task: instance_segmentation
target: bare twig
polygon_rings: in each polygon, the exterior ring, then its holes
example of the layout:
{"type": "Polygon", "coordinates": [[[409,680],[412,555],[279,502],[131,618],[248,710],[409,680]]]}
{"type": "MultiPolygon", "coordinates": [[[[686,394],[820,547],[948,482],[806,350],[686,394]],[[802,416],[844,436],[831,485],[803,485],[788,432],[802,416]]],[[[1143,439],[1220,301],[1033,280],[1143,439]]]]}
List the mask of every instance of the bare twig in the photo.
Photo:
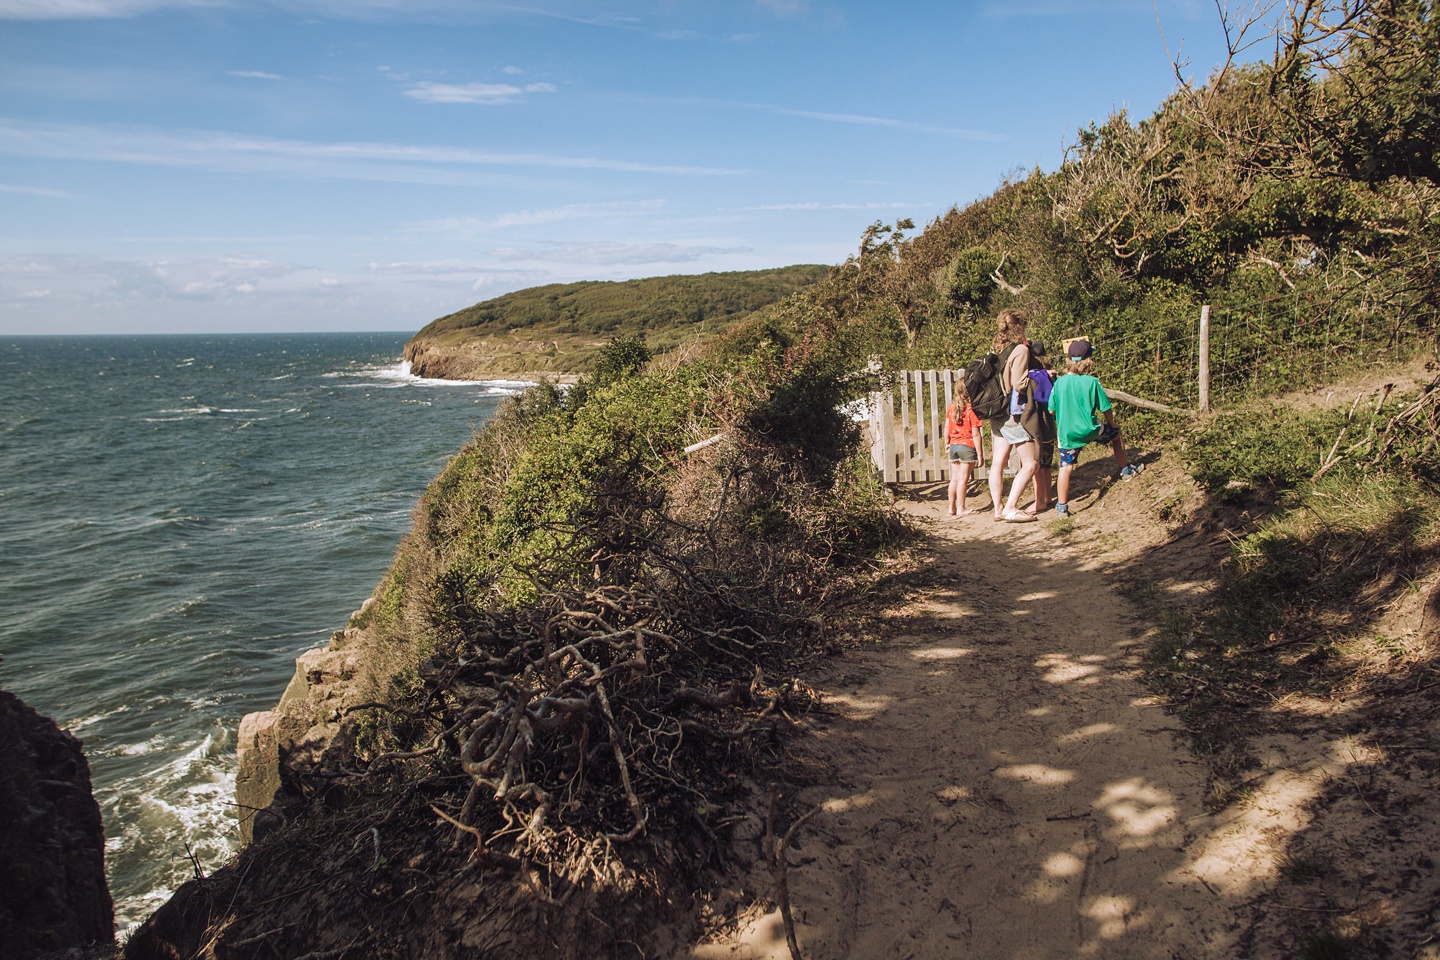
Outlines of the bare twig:
{"type": "Polygon", "coordinates": [[[780,909],[788,946],[792,960],[803,960],[796,935],[788,888],[788,870],[787,851],[802,826],[823,808],[819,806],[813,808],[793,823],[777,846],[775,839],[774,824],[778,794],[778,787],[772,782],[768,788],[768,800],[766,826],[766,855],[771,865],[775,882],[776,900],[780,909]]]}

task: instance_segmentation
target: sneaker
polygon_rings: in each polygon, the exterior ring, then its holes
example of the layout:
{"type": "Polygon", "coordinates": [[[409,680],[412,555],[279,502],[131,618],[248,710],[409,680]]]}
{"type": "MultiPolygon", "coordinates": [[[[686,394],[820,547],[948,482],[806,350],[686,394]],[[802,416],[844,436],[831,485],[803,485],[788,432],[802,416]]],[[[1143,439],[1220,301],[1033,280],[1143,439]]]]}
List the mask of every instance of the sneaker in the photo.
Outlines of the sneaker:
{"type": "Polygon", "coordinates": [[[1129,481],[1139,474],[1143,468],[1139,464],[1129,464],[1120,471],[1120,476],[1123,481],[1129,481]]]}
{"type": "Polygon", "coordinates": [[[1056,507],[1057,517],[1062,519],[1070,517],[1070,510],[1067,503],[1057,503],[1056,507]]]}

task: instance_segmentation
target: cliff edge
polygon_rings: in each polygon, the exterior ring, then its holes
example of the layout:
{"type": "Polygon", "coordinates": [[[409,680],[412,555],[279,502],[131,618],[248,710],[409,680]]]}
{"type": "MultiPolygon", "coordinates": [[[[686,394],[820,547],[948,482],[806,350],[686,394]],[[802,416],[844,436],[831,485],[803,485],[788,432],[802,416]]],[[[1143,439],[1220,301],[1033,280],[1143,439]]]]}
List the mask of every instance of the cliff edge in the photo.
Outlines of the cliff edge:
{"type": "Polygon", "coordinates": [[[113,907],[104,872],[104,835],[99,807],[92,794],[90,770],[79,740],[8,692],[0,691],[0,956],[20,960],[81,946],[114,944],[113,907]]]}

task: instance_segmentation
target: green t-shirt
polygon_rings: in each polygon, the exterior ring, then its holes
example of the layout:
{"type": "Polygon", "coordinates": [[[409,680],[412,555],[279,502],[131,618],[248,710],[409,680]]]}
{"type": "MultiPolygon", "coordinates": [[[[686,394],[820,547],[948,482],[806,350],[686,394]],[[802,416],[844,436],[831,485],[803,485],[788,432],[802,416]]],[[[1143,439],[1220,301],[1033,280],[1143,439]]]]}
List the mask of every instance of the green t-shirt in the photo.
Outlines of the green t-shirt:
{"type": "Polygon", "coordinates": [[[1057,445],[1062,449],[1078,449],[1099,439],[1101,421],[1096,414],[1111,409],[1111,403],[1096,377],[1082,374],[1067,374],[1056,380],[1049,402],[1049,408],[1056,418],[1057,432],[1057,445]]]}

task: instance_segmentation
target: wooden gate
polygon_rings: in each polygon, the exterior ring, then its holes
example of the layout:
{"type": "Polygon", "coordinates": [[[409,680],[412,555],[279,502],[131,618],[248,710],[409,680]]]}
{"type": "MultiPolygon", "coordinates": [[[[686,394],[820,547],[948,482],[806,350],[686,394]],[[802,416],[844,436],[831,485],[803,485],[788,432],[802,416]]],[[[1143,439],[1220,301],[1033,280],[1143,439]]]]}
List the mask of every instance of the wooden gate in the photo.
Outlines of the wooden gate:
{"type": "Polygon", "coordinates": [[[951,402],[955,381],[963,372],[952,370],[907,370],[896,374],[894,384],[871,395],[868,412],[871,434],[872,461],[885,483],[947,481],[949,477],[948,452],[944,434],[946,410],[951,402]]]}

